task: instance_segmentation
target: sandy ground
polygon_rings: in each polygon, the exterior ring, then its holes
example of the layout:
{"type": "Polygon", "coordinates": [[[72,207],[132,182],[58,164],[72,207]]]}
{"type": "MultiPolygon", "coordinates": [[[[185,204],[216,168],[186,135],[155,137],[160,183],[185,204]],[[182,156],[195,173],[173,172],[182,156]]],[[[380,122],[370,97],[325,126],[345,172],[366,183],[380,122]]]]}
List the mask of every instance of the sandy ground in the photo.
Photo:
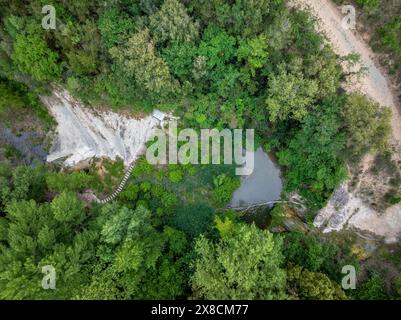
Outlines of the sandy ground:
{"type": "Polygon", "coordinates": [[[48,107],[58,124],[56,129],[57,137],[47,158],[48,163],[63,158],[65,166],[75,166],[81,162],[96,158],[107,157],[114,160],[118,157],[124,160],[125,165],[129,165],[138,157],[146,142],[151,136],[154,127],[158,124],[157,120],[150,116],[142,119],[134,119],[112,112],[97,112],[83,105],[71,97],[67,91],[60,89],[56,89],[51,97],[42,97],[42,100],[48,107]]]}
{"type": "MultiPolygon", "coordinates": [[[[344,28],[342,22],[343,16],[335,5],[330,0],[290,0],[290,6],[308,7],[319,20],[319,29],[325,33],[336,53],[343,56],[358,52],[361,63],[357,68],[366,68],[366,73],[360,78],[358,83],[353,82],[345,85],[345,89],[350,92],[360,91],[381,105],[390,107],[392,111],[392,141],[395,146],[401,146],[401,119],[398,102],[396,95],[390,86],[387,74],[375,64],[374,54],[370,48],[355,31],[344,28]]],[[[324,232],[338,231],[346,227],[360,230],[375,234],[384,238],[387,243],[397,242],[401,234],[401,204],[389,208],[384,212],[377,212],[365,203],[361,198],[356,195],[356,191],[349,191],[347,186],[343,185],[334,194],[327,207],[321,210],[315,220],[315,226],[324,228],[324,232]]],[[[363,167],[368,167],[368,163],[373,159],[368,155],[363,161],[363,167]]]]}

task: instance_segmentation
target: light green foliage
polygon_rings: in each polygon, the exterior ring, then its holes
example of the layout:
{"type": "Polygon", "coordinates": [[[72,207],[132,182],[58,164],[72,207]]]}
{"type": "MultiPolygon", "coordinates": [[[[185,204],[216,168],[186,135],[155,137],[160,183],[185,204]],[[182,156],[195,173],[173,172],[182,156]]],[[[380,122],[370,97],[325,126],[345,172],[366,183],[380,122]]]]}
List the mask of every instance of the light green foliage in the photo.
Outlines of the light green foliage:
{"type": "Polygon", "coordinates": [[[301,120],[307,115],[315,100],[318,90],[318,85],[316,81],[308,79],[302,74],[301,65],[301,60],[295,60],[291,65],[287,66],[283,64],[278,67],[278,74],[273,74],[269,77],[268,96],[266,100],[267,109],[269,113],[269,119],[273,122],[281,121],[290,119],[301,120]]]}
{"type": "Polygon", "coordinates": [[[164,192],[161,197],[160,200],[165,209],[169,209],[176,205],[178,201],[177,197],[174,193],[168,192],[164,192]]]}
{"type": "Polygon", "coordinates": [[[69,174],[66,174],[62,172],[56,172],[58,173],[53,172],[49,173],[46,178],[46,182],[48,187],[51,191],[61,192],[65,190],[72,191],[81,191],[94,185],[95,179],[93,176],[89,175],[83,171],[75,171],[69,174]]]}
{"type": "Polygon", "coordinates": [[[240,186],[240,180],[236,177],[230,177],[223,173],[215,178],[214,181],[214,188],[212,197],[215,203],[220,206],[228,202],[229,202],[232,197],[233,192],[240,186]]]}
{"type": "Polygon", "coordinates": [[[318,98],[326,98],[336,94],[340,85],[340,81],[342,76],[342,70],[339,64],[334,52],[328,47],[324,47],[319,53],[312,55],[307,56],[304,61],[305,65],[303,71],[307,77],[317,81],[318,85],[318,89],[317,94],[318,98]]]}
{"type": "Polygon", "coordinates": [[[229,218],[230,217],[225,216],[223,219],[218,216],[216,216],[215,220],[216,228],[218,231],[221,237],[222,238],[230,236],[231,233],[235,231],[235,226],[234,221],[229,218]]]}
{"type": "Polygon", "coordinates": [[[110,49],[114,46],[123,44],[123,42],[127,39],[130,32],[134,31],[135,27],[134,20],[130,18],[127,14],[121,12],[116,8],[108,8],[102,15],[99,20],[99,30],[106,48],[110,49]]]}
{"type": "Polygon", "coordinates": [[[389,140],[391,132],[391,109],[388,107],[383,107],[363,96],[359,95],[351,95],[348,99],[343,112],[343,116],[349,133],[348,148],[350,148],[354,155],[361,155],[372,150],[382,152],[388,150],[389,146],[389,140]]]}
{"type": "MultiPolygon", "coordinates": [[[[6,209],[6,217],[0,218],[5,238],[0,246],[0,295],[2,299],[43,299],[66,298],[70,297],[74,290],[85,284],[85,280],[82,276],[85,263],[90,256],[90,246],[94,234],[80,230],[77,223],[73,220],[69,222],[68,227],[54,218],[52,208],[60,209],[62,199],[60,198],[51,204],[37,204],[34,200],[14,202],[8,205],[6,209]],[[45,265],[55,266],[57,278],[57,290],[43,290],[41,284],[42,274],[40,268],[45,265]]],[[[81,211],[82,207],[75,202],[76,209],[81,211]]]]}
{"type": "Polygon", "coordinates": [[[130,238],[131,236],[140,234],[147,231],[151,232],[152,229],[148,222],[150,218],[150,212],[141,206],[133,212],[128,207],[122,207],[117,204],[108,204],[102,208],[102,215],[108,218],[104,224],[101,231],[102,241],[110,245],[116,245],[123,242],[125,238],[130,238]]]}
{"type": "Polygon", "coordinates": [[[275,204],[273,209],[271,210],[270,214],[272,218],[271,225],[271,227],[277,227],[282,226],[285,219],[285,205],[281,203],[277,203],[279,204],[275,204]]]}
{"type": "Polygon", "coordinates": [[[325,274],[316,272],[311,272],[298,266],[295,266],[288,270],[288,275],[289,289],[290,293],[294,295],[300,299],[323,300],[342,300],[346,299],[346,295],[339,285],[328,278],[325,274]]]}
{"type": "Polygon", "coordinates": [[[277,299],[286,297],[283,291],[285,284],[285,271],[280,267],[282,262],[281,247],[281,241],[268,232],[260,230],[253,225],[238,224],[233,233],[222,238],[218,243],[214,243],[204,237],[198,239],[195,246],[197,257],[195,264],[195,272],[192,278],[192,284],[195,297],[209,299],[277,299]]]}
{"type": "Polygon", "coordinates": [[[255,71],[263,67],[267,63],[267,59],[269,55],[268,50],[268,41],[266,35],[262,34],[257,37],[244,42],[244,40],[240,42],[239,47],[237,54],[237,58],[240,60],[244,59],[249,67],[253,76],[255,75],[255,71]]]}
{"type": "Polygon", "coordinates": [[[14,45],[14,49],[13,60],[20,71],[32,75],[34,79],[41,81],[47,81],[56,79],[61,75],[62,67],[58,62],[58,54],[50,49],[48,47],[45,41],[37,35],[17,35],[14,45]]]}
{"type": "Polygon", "coordinates": [[[144,87],[150,94],[157,95],[167,95],[177,90],[177,83],[171,76],[166,62],[157,55],[156,50],[147,29],[146,29],[132,35],[125,46],[121,47],[115,47],[110,50],[111,55],[119,61],[124,66],[124,70],[129,76],[134,78],[137,84],[144,87]]]}
{"type": "Polygon", "coordinates": [[[185,6],[177,0],[165,0],[162,5],[159,11],[149,17],[150,21],[150,29],[156,42],[163,42],[168,40],[172,41],[187,42],[192,42],[197,38],[199,30],[198,24],[193,22],[190,16],[187,14],[185,6]]]}
{"type": "Polygon", "coordinates": [[[182,180],[183,176],[182,172],[179,170],[173,170],[175,171],[170,171],[169,173],[169,177],[170,181],[174,183],[178,183],[182,180]]]}
{"type": "Polygon", "coordinates": [[[69,223],[73,222],[77,224],[77,223],[81,222],[84,218],[84,210],[82,202],[76,197],[74,193],[64,191],[64,192],[59,195],[52,201],[51,208],[55,218],[57,221],[69,223]]]}
{"type": "Polygon", "coordinates": [[[124,191],[120,193],[119,197],[125,200],[129,201],[133,201],[137,199],[139,191],[139,189],[138,185],[134,184],[130,184],[130,185],[126,187],[124,191]]]}

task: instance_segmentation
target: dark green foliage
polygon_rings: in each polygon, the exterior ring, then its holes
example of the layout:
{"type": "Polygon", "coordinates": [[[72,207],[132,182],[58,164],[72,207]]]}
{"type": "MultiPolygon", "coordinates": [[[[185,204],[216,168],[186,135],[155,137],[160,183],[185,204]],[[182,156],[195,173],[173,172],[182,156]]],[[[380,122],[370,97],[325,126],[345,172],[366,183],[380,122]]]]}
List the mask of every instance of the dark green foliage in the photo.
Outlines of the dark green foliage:
{"type": "Polygon", "coordinates": [[[321,109],[316,110],[302,121],[302,127],[290,141],[288,147],[278,153],[279,163],[287,168],[287,188],[292,191],[296,188],[300,188],[302,193],[315,204],[322,207],[332,192],[345,178],[347,174],[344,162],[341,156],[345,146],[345,134],[341,130],[341,121],[340,112],[343,102],[337,98],[333,98],[329,100],[326,100],[321,109]]]}
{"type": "Polygon", "coordinates": [[[184,263],[180,257],[186,247],[186,239],[184,234],[171,228],[166,228],[163,233],[159,233],[151,224],[151,216],[149,211],[141,206],[134,210],[115,204],[103,206],[98,221],[100,228],[100,244],[97,254],[102,270],[95,268],[89,286],[83,289],[79,295],[80,299],[118,299],[172,299],[182,295],[185,284],[180,270],[184,263]],[[110,286],[110,293],[103,289],[105,285],[110,286]]]}
{"type": "Polygon", "coordinates": [[[184,80],[190,78],[192,73],[192,68],[197,48],[192,44],[188,42],[181,43],[177,42],[173,42],[173,43],[164,49],[162,53],[163,57],[166,61],[170,69],[175,76],[181,80],[184,80]]]}
{"type": "Polygon", "coordinates": [[[387,292],[386,294],[385,284],[381,276],[377,273],[373,272],[370,276],[366,281],[359,285],[356,291],[353,295],[356,299],[361,300],[383,300],[388,299],[387,292]]]}
{"type": "Polygon", "coordinates": [[[390,22],[384,26],[383,27],[380,32],[382,37],[382,42],[385,47],[392,50],[400,57],[401,57],[401,15],[397,17],[396,17],[390,22]]]}
{"type": "Polygon", "coordinates": [[[307,236],[298,232],[292,232],[285,236],[284,247],[283,253],[287,261],[295,265],[303,266],[304,267],[311,271],[318,271],[322,269],[329,259],[332,259],[338,249],[333,245],[322,243],[316,236],[307,236]]]}
{"type": "Polygon", "coordinates": [[[102,15],[99,19],[99,29],[104,43],[106,48],[109,49],[117,45],[121,45],[125,41],[127,40],[129,33],[135,30],[134,20],[130,19],[129,15],[125,14],[124,12],[120,12],[117,8],[108,8],[102,15]]]}
{"type": "Polygon", "coordinates": [[[199,203],[201,204],[187,204],[187,205],[177,209],[174,214],[174,216],[171,221],[171,225],[175,227],[180,230],[184,231],[190,238],[195,238],[201,234],[209,230],[213,222],[213,210],[206,205],[199,203]]]}
{"type": "Polygon", "coordinates": [[[310,271],[324,273],[331,279],[340,282],[344,275],[341,272],[344,265],[353,265],[358,270],[359,266],[358,262],[351,252],[349,243],[342,243],[341,247],[336,243],[321,239],[317,236],[308,234],[308,235],[298,232],[290,232],[284,238],[283,252],[286,262],[291,266],[298,265],[310,271]]]}
{"type": "Polygon", "coordinates": [[[5,126],[12,128],[19,119],[23,119],[23,117],[35,115],[40,120],[40,124],[47,130],[53,124],[53,120],[49,114],[45,106],[40,101],[36,92],[29,91],[28,87],[22,83],[10,80],[4,79],[0,76],[0,123],[5,126]]]}
{"type": "MultiPolygon", "coordinates": [[[[9,125],[14,119],[14,115],[32,111],[42,119],[46,133],[52,123],[37,96],[49,83],[62,85],[89,104],[127,108],[139,115],[157,108],[180,116],[180,126],[195,128],[255,128],[257,145],[265,145],[276,155],[282,168],[287,190],[301,192],[312,209],[323,207],[331,193],[346,177],[346,162],[351,153],[359,156],[370,150],[384,151],[383,137],[388,133],[388,114],[361,98],[347,98],[340,85],[343,75],[339,58],[326,44],[323,36],[315,31],[315,21],[308,12],[287,9],[283,0],[232,0],[56,1],[57,31],[43,31],[40,26],[42,1],[0,0],[0,122],[9,125]]],[[[122,179],[123,162],[104,163],[105,173],[100,178],[94,165],[88,171],[60,172],[41,166],[24,166],[16,168],[0,165],[0,297],[6,299],[173,299],[190,297],[216,299],[274,299],[289,298],[312,299],[345,299],[339,285],[342,265],[355,264],[347,243],[339,247],[312,235],[289,233],[283,239],[251,225],[239,223],[236,212],[220,213],[240,183],[232,165],[214,165],[154,167],[141,158],[137,163],[125,189],[114,202],[106,205],[81,202],[82,193],[89,189],[101,195],[110,193],[122,179]],[[58,280],[55,292],[41,289],[41,267],[48,264],[56,266],[58,280]]],[[[400,26],[398,14],[383,25],[380,32],[382,46],[399,54],[400,26]]],[[[360,286],[354,297],[363,299],[387,298],[380,276],[374,275],[360,286]]],[[[273,225],[281,226],[285,209],[278,205],[273,211],[273,225]]],[[[357,2],[374,14],[384,2],[372,1],[357,2]]],[[[389,202],[398,202],[398,194],[394,193],[389,202]]]]}
{"type": "Polygon", "coordinates": [[[0,173],[0,182],[0,200],[4,205],[11,202],[16,201],[34,199],[38,201],[42,199],[44,191],[46,190],[45,177],[45,168],[41,165],[36,165],[35,167],[27,166],[21,166],[12,171],[7,171],[11,168],[4,166],[0,173]]]}

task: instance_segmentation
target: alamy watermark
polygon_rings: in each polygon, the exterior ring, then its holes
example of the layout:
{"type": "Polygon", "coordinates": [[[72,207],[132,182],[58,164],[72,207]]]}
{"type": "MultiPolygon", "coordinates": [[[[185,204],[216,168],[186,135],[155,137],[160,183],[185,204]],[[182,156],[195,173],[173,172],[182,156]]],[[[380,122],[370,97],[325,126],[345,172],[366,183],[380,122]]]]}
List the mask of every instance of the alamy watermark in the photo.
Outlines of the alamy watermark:
{"type": "Polygon", "coordinates": [[[51,289],[53,290],[56,289],[56,272],[55,268],[51,265],[46,265],[42,267],[42,273],[45,274],[42,280],[41,285],[42,283],[42,288],[46,290],[51,289]]]}
{"type": "Polygon", "coordinates": [[[160,129],[155,129],[153,136],[155,140],[147,149],[146,158],[149,163],[154,165],[175,164],[233,164],[237,164],[236,175],[249,175],[253,172],[254,166],[254,129],[246,129],[244,134],[244,129],[224,129],[220,131],[217,129],[201,129],[200,134],[193,129],[188,128],[178,131],[177,122],[174,120],[168,122],[168,131],[160,129]],[[245,139],[245,147],[243,142],[245,139]]]}
{"type": "Polygon", "coordinates": [[[350,265],[347,265],[343,267],[341,272],[342,274],[346,274],[342,279],[341,285],[344,290],[355,289],[356,289],[356,270],[354,266],[350,265]]]}
{"type": "Polygon", "coordinates": [[[51,5],[44,5],[42,9],[42,14],[46,14],[45,15],[42,19],[42,27],[46,30],[55,30],[56,28],[56,9],[51,5]]]}
{"type": "Polygon", "coordinates": [[[356,28],[356,10],[354,6],[350,5],[345,5],[341,7],[341,11],[343,15],[345,15],[342,20],[342,27],[347,30],[355,30],[356,28]]]}

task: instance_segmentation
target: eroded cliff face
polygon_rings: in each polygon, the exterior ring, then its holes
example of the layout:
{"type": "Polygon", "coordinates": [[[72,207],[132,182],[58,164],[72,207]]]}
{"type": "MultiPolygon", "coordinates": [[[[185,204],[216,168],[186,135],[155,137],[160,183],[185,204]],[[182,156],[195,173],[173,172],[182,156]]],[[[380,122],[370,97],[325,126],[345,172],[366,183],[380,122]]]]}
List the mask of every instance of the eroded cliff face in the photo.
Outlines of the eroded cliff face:
{"type": "Polygon", "coordinates": [[[373,234],[379,237],[383,237],[386,243],[395,243],[401,238],[401,204],[393,206],[381,212],[375,210],[371,207],[360,197],[350,190],[347,184],[344,184],[336,190],[326,207],[319,212],[314,221],[314,225],[322,229],[324,233],[335,231],[339,231],[345,228],[363,231],[373,234]]]}
{"type": "Polygon", "coordinates": [[[143,152],[145,144],[152,134],[154,129],[159,122],[151,116],[141,119],[133,119],[117,113],[96,111],[83,105],[72,97],[66,90],[60,89],[55,89],[50,97],[42,97],[42,101],[46,104],[57,122],[56,133],[56,137],[47,159],[48,163],[57,160],[63,160],[64,166],[74,166],[83,161],[87,161],[94,158],[108,157],[114,161],[117,157],[122,158],[126,166],[132,163],[143,152]]]}
{"type": "MultiPolygon", "coordinates": [[[[396,92],[388,80],[388,76],[375,61],[375,56],[372,50],[363,40],[358,33],[342,26],[343,16],[332,2],[328,0],[292,0],[287,3],[291,6],[311,9],[312,14],[318,19],[318,29],[324,33],[336,53],[342,56],[357,53],[360,57],[360,62],[354,66],[344,66],[347,71],[356,71],[362,68],[366,70],[364,74],[356,79],[349,78],[343,87],[349,92],[361,92],[380,104],[392,108],[392,133],[391,142],[396,151],[394,156],[401,159],[401,114],[396,92]]],[[[342,185],[333,195],[326,208],[322,209],[315,219],[314,225],[322,228],[324,232],[338,231],[344,228],[357,229],[383,237],[387,243],[397,242],[401,235],[401,204],[386,208],[380,208],[376,206],[381,194],[389,190],[383,183],[383,177],[374,176],[369,172],[372,167],[368,156],[361,161],[365,172],[363,177],[358,177],[358,187],[350,189],[347,184],[342,185]],[[366,189],[373,195],[369,200],[366,189]]]]}

